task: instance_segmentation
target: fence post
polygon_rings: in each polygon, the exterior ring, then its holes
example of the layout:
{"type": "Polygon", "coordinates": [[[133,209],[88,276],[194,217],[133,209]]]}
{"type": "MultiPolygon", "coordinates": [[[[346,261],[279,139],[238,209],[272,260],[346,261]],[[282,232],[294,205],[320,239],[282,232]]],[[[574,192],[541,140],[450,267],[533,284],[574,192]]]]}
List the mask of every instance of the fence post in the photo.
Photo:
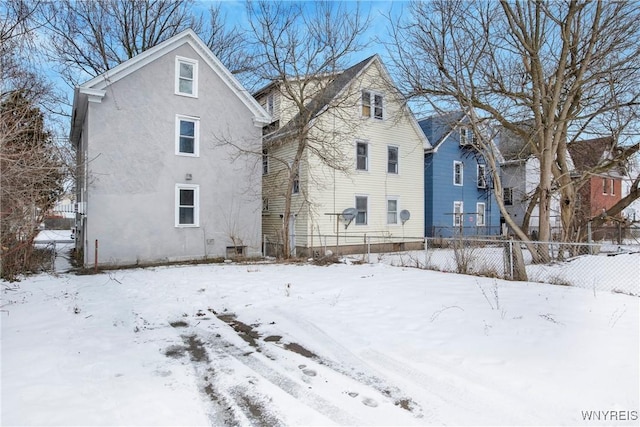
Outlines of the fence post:
{"type": "Polygon", "coordinates": [[[514,280],[514,274],[513,255],[513,241],[511,238],[509,241],[509,257],[510,275],[510,279],[513,280],[514,280]]]}
{"type": "Polygon", "coordinates": [[[97,273],[98,271],[98,239],[96,239],[95,242],[94,262],[94,273],[97,273]]]}
{"type": "Polygon", "coordinates": [[[424,266],[426,270],[428,267],[428,239],[425,235],[424,240],[424,253],[425,251],[424,266]]]}
{"type": "Polygon", "coordinates": [[[371,237],[369,236],[367,240],[367,263],[370,263],[370,243],[371,237]]]}

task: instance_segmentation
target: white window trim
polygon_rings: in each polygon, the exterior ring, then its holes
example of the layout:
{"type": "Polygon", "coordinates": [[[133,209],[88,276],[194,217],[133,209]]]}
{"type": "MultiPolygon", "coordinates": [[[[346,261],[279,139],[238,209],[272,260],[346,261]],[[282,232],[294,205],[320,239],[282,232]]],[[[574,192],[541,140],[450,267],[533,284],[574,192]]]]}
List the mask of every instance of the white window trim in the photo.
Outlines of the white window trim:
{"type": "Polygon", "coordinates": [[[358,172],[368,172],[370,169],[370,145],[368,141],[358,140],[355,145],[355,170],[358,172]],[[358,145],[363,143],[366,147],[366,160],[365,169],[359,169],[358,166],[358,145]]]}
{"type": "Polygon", "coordinates": [[[483,189],[487,188],[487,179],[486,170],[486,166],[487,165],[478,163],[477,166],[477,180],[476,178],[477,183],[477,187],[483,189]],[[483,178],[483,185],[480,185],[480,179],[481,175],[483,178]]]}
{"type": "Polygon", "coordinates": [[[175,228],[195,228],[199,227],[199,185],[187,184],[176,184],[175,187],[175,228]],[[180,190],[194,190],[194,224],[181,224],[179,211],[180,205],[180,190]]]}
{"type": "Polygon", "coordinates": [[[389,196],[386,200],[386,223],[391,226],[400,225],[401,223],[399,216],[400,209],[399,198],[400,197],[394,196],[389,196]],[[393,222],[389,222],[389,201],[395,201],[396,203],[396,212],[395,210],[396,221],[392,223],[393,222]]]}
{"type": "Polygon", "coordinates": [[[386,117],[385,110],[385,97],[383,93],[368,89],[362,89],[360,96],[360,113],[361,117],[380,121],[384,121],[386,117]],[[382,117],[379,118],[375,116],[375,97],[377,96],[381,97],[382,101],[382,107],[381,105],[382,113],[382,117]],[[364,115],[363,108],[364,104],[362,100],[365,92],[369,94],[369,115],[364,115]]]}
{"type": "Polygon", "coordinates": [[[486,204],[483,202],[477,202],[476,205],[476,225],[479,226],[486,226],[486,204]],[[478,220],[481,216],[482,219],[482,223],[478,220]],[[482,207],[482,211],[479,210],[481,206],[482,207]],[[479,215],[481,214],[479,213],[482,212],[482,216],[479,215]]]}
{"type": "Polygon", "coordinates": [[[399,150],[399,146],[393,145],[388,145],[387,148],[387,174],[395,175],[399,175],[400,170],[399,169],[399,161],[400,157],[399,150]],[[391,148],[395,148],[396,150],[397,155],[396,164],[396,172],[389,172],[389,149],[391,148]]]}
{"type": "Polygon", "coordinates": [[[200,125],[200,119],[196,117],[181,115],[176,115],[175,126],[175,154],[180,156],[195,157],[199,157],[199,147],[200,125]],[[186,153],[180,151],[180,121],[188,121],[194,123],[194,153],[186,153]]]}
{"type": "Polygon", "coordinates": [[[275,97],[273,93],[272,93],[268,95],[267,94],[266,103],[266,109],[269,114],[273,116],[275,109],[275,97]]]}
{"type": "Polygon", "coordinates": [[[463,162],[459,161],[453,161],[453,185],[458,186],[463,186],[464,180],[464,166],[463,162]],[[460,183],[456,183],[456,165],[460,165],[460,183]]]}
{"type": "Polygon", "coordinates": [[[193,59],[187,58],[186,57],[176,56],[175,63],[175,94],[177,95],[196,98],[198,97],[198,61],[193,59]],[[185,63],[189,64],[193,66],[193,78],[192,93],[181,92],[179,87],[180,77],[180,63],[185,63]]]}
{"type": "Polygon", "coordinates": [[[464,205],[463,201],[454,201],[453,204],[453,226],[458,227],[462,226],[464,222],[464,205]],[[460,205],[460,212],[459,217],[456,213],[456,205],[460,205]],[[456,221],[456,218],[459,218],[459,222],[456,221]]]}
{"type": "Polygon", "coordinates": [[[615,180],[612,178],[610,178],[611,185],[610,188],[610,193],[608,193],[612,196],[615,196],[615,180]]]}
{"type": "Polygon", "coordinates": [[[460,128],[460,145],[464,146],[469,145],[474,145],[475,143],[475,134],[472,127],[468,126],[467,126],[460,128]]]}
{"type": "MultiPolygon", "coordinates": [[[[292,195],[296,195],[300,194],[300,188],[301,184],[300,179],[300,163],[298,163],[298,167],[297,169],[296,176],[293,181],[292,186],[292,195]],[[297,182],[297,191],[295,191],[296,187],[295,183],[297,182]]],[[[293,172],[292,169],[292,162],[289,162],[289,166],[291,171],[293,172]]]]}
{"type": "Polygon", "coordinates": [[[356,214],[356,218],[354,218],[354,222],[356,226],[367,226],[369,222],[369,214],[370,210],[369,197],[368,195],[360,194],[356,194],[354,198],[354,206],[356,210],[358,210],[357,205],[357,199],[360,198],[365,198],[366,200],[365,221],[364,223],[358,223],[357,220],[357,212],[356,214]]]}

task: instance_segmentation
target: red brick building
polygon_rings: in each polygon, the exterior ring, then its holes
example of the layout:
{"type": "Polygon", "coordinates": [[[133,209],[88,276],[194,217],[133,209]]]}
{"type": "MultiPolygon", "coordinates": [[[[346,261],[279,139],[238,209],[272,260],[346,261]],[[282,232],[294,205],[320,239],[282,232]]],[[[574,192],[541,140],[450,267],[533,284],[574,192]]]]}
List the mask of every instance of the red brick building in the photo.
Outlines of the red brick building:
{"type": "MultiPolygon", "coordinates": [[[[612,168],[605,172],[592,175],[588,181],[580,188],[578,195],[578,210],[576,214],[582,219],[586,220],[601,215],[608,216],[607,211],[622,198],[622,174],[618,168],[612,168]]],[[[611,159],[616,149],[614,139],[609,137],[573,142],[567,146],[577,172],[588,173],[611,159]]]]}

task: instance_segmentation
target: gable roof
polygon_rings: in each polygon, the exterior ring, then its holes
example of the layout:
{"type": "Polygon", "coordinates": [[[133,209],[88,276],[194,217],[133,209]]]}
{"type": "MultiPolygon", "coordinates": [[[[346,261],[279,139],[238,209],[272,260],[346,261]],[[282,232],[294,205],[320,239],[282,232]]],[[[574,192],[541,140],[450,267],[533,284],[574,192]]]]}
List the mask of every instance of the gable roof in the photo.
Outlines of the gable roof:
{"type": "Polygon", "coordinates": [[[456,125],[462,121],[466,116],[461,110],[444,114],[428,117],[423,119],[418,122],[421,128],[430,141],[435,151],[448,137],[453,131],[456,125]]]}
{"type": "MultiPolygon", "coordinates": [[[[380,66],[383,76],[392,84],[392,80],[388,72],[382,63],[378,53],[367,58],[337,74],[324,89],[313,98],[308,103],[305,107],[307,111],[307,117],[311,120],[315,119],[328,107],[330,103],[347,89],[350,83],[360,76],[367,68],[376,63],[380,66]]],[[[269,137],[275,139],[283,136],[297,128],[305,119],[299,111],[292,119],[281,128],[269,137]]],[[[423,140],[423,145],[426,147],[430,146],[429,140],[421,130],[414,116],[409,110],[410,121],[417,133],[423,140]]],[[[274,84],[268,84],[261,92],[272,86],[274,84]]]]}
{"type": "Polygon", "coordinates": [[[570,154],[574,164],[577,170],[582,172],[591,170],[605,161],[609,160],[616,148],[614,138],[609,136],[587,140],[577,141],[567,144],[567,148],[570,154]]]}
{"type": "MultiPolygon", "coordinates": [[[[430,152],[436,153],[439,147],[443,144],[454,131],[457,125],[464,122],[467,125],[470,121],[468,115],[462,111],[456,111],[433,116],[423,119],[418,122],[422,130],[432,142],[432,148],[430,152]]],[[[489,144],[497,162],[502,163],[505,161],[499,148],[495,143],[494,138],[490,138],[489,144]]],[[[479,147],[474,147],[475,151],[483,155],[479,147]]]]}
{"type": "Polygon", "coordinates": [[[167,40],[145,51],[75,88],[70,139],[74,141],[79,137],[79,133],[86,114],[87,104],[89,100],[99,101],[105,95],[107,87],[184,44],[190,45],[201,57],[204,61],[220,78],[244,104],[254,116],[254,122],[258,127],[270,122],[270,116],[211,51],[192,29],[188,29],[167,40]]]}

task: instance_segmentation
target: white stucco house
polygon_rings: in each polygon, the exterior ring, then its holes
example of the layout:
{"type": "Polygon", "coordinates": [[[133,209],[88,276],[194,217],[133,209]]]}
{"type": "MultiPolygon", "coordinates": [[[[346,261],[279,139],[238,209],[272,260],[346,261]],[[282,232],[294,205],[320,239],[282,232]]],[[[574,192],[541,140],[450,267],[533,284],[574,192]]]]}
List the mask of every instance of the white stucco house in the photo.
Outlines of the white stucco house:
{"type": "Polygon", "coordinates": [[[327,76],[317,76],[317,85],[305,81],[304,90],[311,91],[306,109],[311,125],[310,138],[315,139],[315,147],[304,149],[298,171],[287,170],[299,144],[290,138],[297,130],[290,124],[301,118],[299,111],[280,83],[272,83],[254,95],[258,101],[273,116],[273,122],[265,127],[263,149],[263,233],[270,248],[282,247],[285,225],[288,229],[290,251],[296,255],[308,256],[337,250],[341,253],[366,251],[367,241],[372,251],[422,247],[424,234],[424,149],[431,146],[377,54],[340,72],[327,76]],[[287,225],[283,222],[287,176],[293,172],[298,177],[292,187],[292,214],[287,225]],[[354,209],[355,215],[350,224],[341,213],[350,208],[354,209]],[[332,159],[344,167],[337,169],[329,166],[320,157],[332,159]]]}
{"type": "Polygon", "coordinates": [[[268,114],[191,30],[187,30],[77,87],[74,94],[70,140],[78,152],[77,197],[78,205],[76,243],[83,257],[83,265],[125,265],[202,259],[240,254],[250,256],[261,254],[261,173],[255,161],[236,157],[230,143],[251,150],[260,150],[262,126],[272,121],[268,114]]]}

